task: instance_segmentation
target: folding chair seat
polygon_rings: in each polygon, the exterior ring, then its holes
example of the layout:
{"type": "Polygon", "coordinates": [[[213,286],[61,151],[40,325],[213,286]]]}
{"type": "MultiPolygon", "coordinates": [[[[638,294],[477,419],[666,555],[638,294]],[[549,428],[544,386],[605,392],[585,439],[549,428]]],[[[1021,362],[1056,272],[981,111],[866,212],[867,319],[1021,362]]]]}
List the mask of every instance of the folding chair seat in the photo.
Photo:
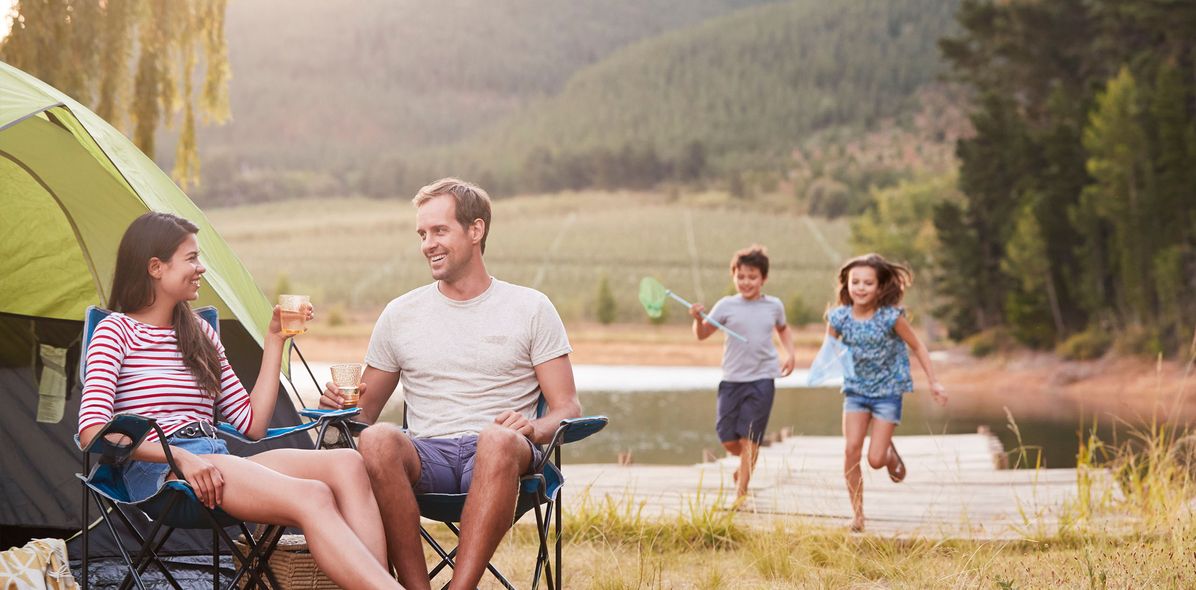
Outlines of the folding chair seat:
{"type": "MultiPolygon", "coordinates": [[[[603,429],[609,421],[605,415],[562,420],[549,444],[542,448],[543,456],[528,474],[520,478],[514,523],[530,510],[535,512],[538,547],[530,588],[536,590],[542,574],[549,590],[562,589],[562,518],[561,489],[565,483],[562,471],[561,445],[581,440],[603,429]]],[[[468,494],[451,494],[430,493],[415,495],[421,517],[444,524],[458,538],[461,532],[457,526],[468,494]]],[[[458,547],[447,550],[421,525],[421,535],[425,541],[440,558],[440,562],[429,571],[429,578],[435,578],[445,567],[454,568],[458,547]]],[[[487,564],[487,570],[506,588],[511,590],[515,588],[505,575],[492,564],[487,564]]],[[[543,416],[546,410],[545,400],[541,397],[537,405],[536,416],[543,416]]]]}
{"type": "MultiPolygon", "coordinates": [[[[222,542],[234,558],[237,569],[227,588],[233,587],[246,577],[246,589],[262,583],[263,574],[272,588],[280,588],[267,562],[284,531],[284,526],[268,526],[256,538],[243,522],[229,515],[219,508],[211,509],[202,504],[175,464],[166,436],[154,420],[131,414],[118,414],[100,430],[85,449],[76,435],[75,441],[85,453],[85,474],[76,474],[83,483],[82,588],[88,590],[90,500],[95,503],[129,571],[121,585],[122,590],[133,584],[142,589],[146,586],[141,577],[152,564],[175,590],[181,588],[158,555],[175,529],[212,529],[213,588],[219,590],[219,556],[222,542]],[[164,450],[170,470],[180,479],[167,481],[150,497],[137,501],[131,498],[122,478],[123,466],[152,430],[156,432],[164,450]],[[129,509],[143,512],[152,522],[149,534],[143,535],[124,511],[129,509]],[[140,547],[135,558],[125,546],[113,522],[115,517],[140,547]],[[239,526],[248,551],[242,553],[224,529],[239,526]],[[99,455],[98,464],[91,468],[92,455],[99,455]]],[[[227,423],[218,423],[215,433],[250,444],[291,436],[314,429],[317,433],[313,448],[324,446],[326,431],[336,431],[341,444],[355,448],[352,435],[365,427],[349,419],[361,411],[354,408],[342,410],[304,409],[299,413],[311,421],[296,426],[268,429],[265,436],[257,440],[249,439],[227,423]]],[[[93,306],[88,308],[85,318],[79,376],[82,381],[86,367],[87,349],[97,324],[112,312],[93,306]]],[[[218,330],[217,313],[212,306],[195,310],[198,315],[218,330]]]]}

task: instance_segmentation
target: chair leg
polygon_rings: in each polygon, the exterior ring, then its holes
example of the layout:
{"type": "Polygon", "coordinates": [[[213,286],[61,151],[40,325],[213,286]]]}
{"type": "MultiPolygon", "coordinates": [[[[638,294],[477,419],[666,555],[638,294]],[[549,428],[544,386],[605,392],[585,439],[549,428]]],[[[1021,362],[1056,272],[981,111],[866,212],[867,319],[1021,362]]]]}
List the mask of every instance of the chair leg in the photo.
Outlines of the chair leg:
{"type": "MultiPolygon", "coordinates": [[[[563,590],[563,582],[562,542],[563,522],[563,486],[558,486],[553,504],[553,508],[555,513],[555,554],[556,582],[554,590],[563,590]]],[[[557,447],[554,452],[555,463],[558,469],[563,469],[563,465],[561,448],[557,447]]]]}
{"type": "Polygon", "coordinates": [[[545,564],[547,548],[544,533],[545,528],[544,515],[538,502],[534,508],[534,512],[536,520],[536,528],[538,539],[533,577],[531,584],[531,590],[535,590],[538,586],[539,580],[545,564]]]}
{"type": "Polygon", "coordinates": [[[453,560],[456,551],[455,547],[452,552],[446,553],[442,546],[421,526],[420,531],[422,537],[429,545],[441,558],[441,562],[431,570],[429,572],[429,579],[434,578],[446,565],[451,568],[455,567],[453,560]]]}
{"type": "MultiPolygon", "coordinates": [[[[136,572],[133,563],[127,551],[121,542],[119,534],[110,519],[104,518],[103,520],[112,535],[115,544],[120,553],[123,560],[125,561],[131,572],[136,572]]],[[[133,580],[136,584],[139,590],[147,590],[139,575],[134,575],[133,580]]],[[[98,495],[92,494],[92,495],[102,513],[104,507],[98,495]]]]}
{"type": "MultiPolygon", "coordinates": [[[[113,511],[143,548],[134,561],[133,568],[138,578],[147,570],[150,564],[156,564],[172,587],[181,590],[181,588],[168,569],[157,555],[173,532],[173,528],[168,526],[164,528],[161,520],[157,521],[147,535],[143,536],[119,507],[114,505],[113,511]],[[161,537],[158,536],[159,530],[163,531],[161,537]]],[[[172,498],[164,513],[172,510],[179,500],[177,496],[172,498]]],[[[127,574],[119,587],[123,590],[130,586],[130,578],[127,574]]]]}
{"type": "Polygon", "coordinates": [[[212,556],[213,560],[212,564],[213,586],[213,590],[220,590],[219,579],[219,537],[215,530],[212,531],[212,556]]]}
{"type": "MultiPolygon", "coordinates": [[[[89,554],[90,510],[89,495],[87,485],[81,485],[82,491],[82,577],[82,590],[89,590],[89,554]]],[[[84,473],[88,473],[87,465],[89,461],[90,454],[85,454],[85,468],[84,473]]]]}

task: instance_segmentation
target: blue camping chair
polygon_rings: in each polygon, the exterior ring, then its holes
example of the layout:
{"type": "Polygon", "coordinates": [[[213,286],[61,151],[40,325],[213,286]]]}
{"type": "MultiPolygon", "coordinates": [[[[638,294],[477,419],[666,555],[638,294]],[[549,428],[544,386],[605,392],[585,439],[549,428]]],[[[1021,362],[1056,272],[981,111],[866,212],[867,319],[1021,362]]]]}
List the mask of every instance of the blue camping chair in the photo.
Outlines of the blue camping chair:
{"type": "MultiPolygon", "coordinates": [[[[562,420],[549,444],[542,448],[543,456],[528,475],[520,478],[514,522],[518,520],[530,510],[534,510],[539,545],[531,585],[532,590],[536,589],[543,574],[549,590],[562,590],[562,518],[561,489],[564,483],[562,470],[561,445],[581,440],[602,430],[609,421],[604,415],[562,420]],[[554,542],[550,553],[550,531],[554,542]]],[[[416,494],[416,500],[422,517],[443,523],[456,537],[460,536],[458,524],[468,494],[416,494]]],[[[447,551],[421,524],[420,535],[440,558],[440,562],[429,571],[429,578],[433,578],[446,567],[454,568],[458,547],[447,551]]],[[[507,590],[514,590],[512,583],[492,564],[488,564],[487,569],[507,590]]],[[[542,395],[537,404],[536,415],[541,418],[548,408],[542,395]]]]}
{"type": "MultiPolygon", "coordinates": [[[[86,448],[84,469],[88,475],[76,474],[83,481],[82,588],[88,589],[90,515],[89,500],[94,501],[129,571],[120,587],[124,589],[134,584],[142,590],[146,588],[142,576],[151,565],[156,566],[173,589],[182,589],[158,555],[175,529],[212,529],[213,589],[220,590],[219,559],[221,541],[232,554],[238,567],[228,588],[233,588],[245,577],[247,589],[260,585],[264,574],[272,588],[280,588],[267,562],[284,531],[284,526],[268,526],[256,538],[245,524],[219,509],[211,510],[202,504],[175,464],[166,437],[154,420],[130,414],[118,414],[101,429],[86,448]],[[178,479],[166,481],[156,493],[141,501],[132,501],[121,476],[123,465],[151,431],[157,432],[171,470],[178,479]],[[152,528],[144,536],[125,513],[126,509],[139,510],[151,520],[152,528]],[[141,548],[134,558],[123,544],[112,517],[119,521],[141,548]],[[225,531],[225,527],[239,527],[248,551],[242,552],[225,531]],[[98,464],[91,468],[92,455],[98,455],[98,464]]],[[[316,428],[315,448],[323,446],[327,429],[335,430],[341,443],[354,446],[352,434],[365,427],[348,419],[360,411],[356,408],[343,410],[304,409],[300,413],[311,421],[297,426],[267,429],[267,435],[256,441],[247,438],[229,424],[220,423],[216,430],[221,434],[250,444],[290,436],[316,428]]],[[[110,311],[92,306],[87,309],[84,322],[79,377],[83,381],[88,347],[98,324],[110,311]]],[[[204,307],[194,311],[219,331],[216,308],[204,307]]]]}

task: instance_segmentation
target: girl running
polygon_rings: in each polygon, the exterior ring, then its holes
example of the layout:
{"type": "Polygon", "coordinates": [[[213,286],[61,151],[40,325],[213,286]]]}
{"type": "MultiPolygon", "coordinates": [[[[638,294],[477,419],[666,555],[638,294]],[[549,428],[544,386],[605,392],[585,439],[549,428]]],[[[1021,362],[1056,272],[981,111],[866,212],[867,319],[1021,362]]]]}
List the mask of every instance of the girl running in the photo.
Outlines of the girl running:
{"type": "Polygon", "coordinates": [[[838,338],[851,350],[856,375],[844,379],[842,390],[844,397],[842,427],[845,439],[844,473],[854,515],[851,526],[853,533],[864,529],[862,473],[860,467],[864,439],[871,426],[871,440],[868,451],[868,464],[874,469],[886,467],[891,481],[902,482],[907,474],[904,462],[893,445],[891,437],[901,419],[903,395],[914,390],[910,373],[909,352],[911,348],[928,379],[933,399],[940,405],[946,405],[947,393],[935,377],[927,349],[916,335],[900,307],[905,290],[912,282],[912,274],[907,267],[888,261],[874,253],[847,260],[838,273],[838,301],[840,305],[829,312],[827,332],[831,337],[838,338]]]}

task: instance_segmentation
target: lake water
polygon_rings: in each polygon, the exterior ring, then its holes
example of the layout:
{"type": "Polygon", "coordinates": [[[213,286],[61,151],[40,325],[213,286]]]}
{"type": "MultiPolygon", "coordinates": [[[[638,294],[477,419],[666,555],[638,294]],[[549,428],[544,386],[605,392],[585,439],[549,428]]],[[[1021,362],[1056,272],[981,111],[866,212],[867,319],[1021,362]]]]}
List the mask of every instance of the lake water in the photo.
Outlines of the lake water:
{"type": "MultiPolygon", "coordinates": [[[[721,447],[714,431],[715,393],[722,371],[716,367],[670,367],[576,365],[574,369],[580,400],[586,415],[607,415],[612,422],[603,432],[566,448],[566,463],[614,463],[621,452],[630,452],[634,461],[641,464],[691,464],[701,462],[704,448],[721,455],[721,447]]],[[[773,433],[787,427],[796,435],[841,435],[842,396],[836,387],[806,388],[804,372],[797,373],[779,382],[768,430],[773,433]]],[[[984,425],[1000,438],[1008,451],[1016,448],[1018,443],[1000,403],[982,405],[983,409],[965,410],[949,404],[945,409],[933,404],[925,392],[907,396],[898,435],[972,433],[984,425]]],[[[1010,410],[1020,431],[1023,445],[1041,453],[1047,467],[1074,467],[1081,408],[1059,401],[1044,419],[1041,412],[1034,416],[1013,404],[1010,410]]],[[[327,379],[328,363],[310,363],[318,379],[327,379]]],[[[398,420],[401,411],[396,403],[383,414],[384,419],[398,420]]],[[[303,390],[304,398],[311,399],[312,392],[303,390]]],[[[296,382],[303,388],[307,377],[296,382]]]]}

